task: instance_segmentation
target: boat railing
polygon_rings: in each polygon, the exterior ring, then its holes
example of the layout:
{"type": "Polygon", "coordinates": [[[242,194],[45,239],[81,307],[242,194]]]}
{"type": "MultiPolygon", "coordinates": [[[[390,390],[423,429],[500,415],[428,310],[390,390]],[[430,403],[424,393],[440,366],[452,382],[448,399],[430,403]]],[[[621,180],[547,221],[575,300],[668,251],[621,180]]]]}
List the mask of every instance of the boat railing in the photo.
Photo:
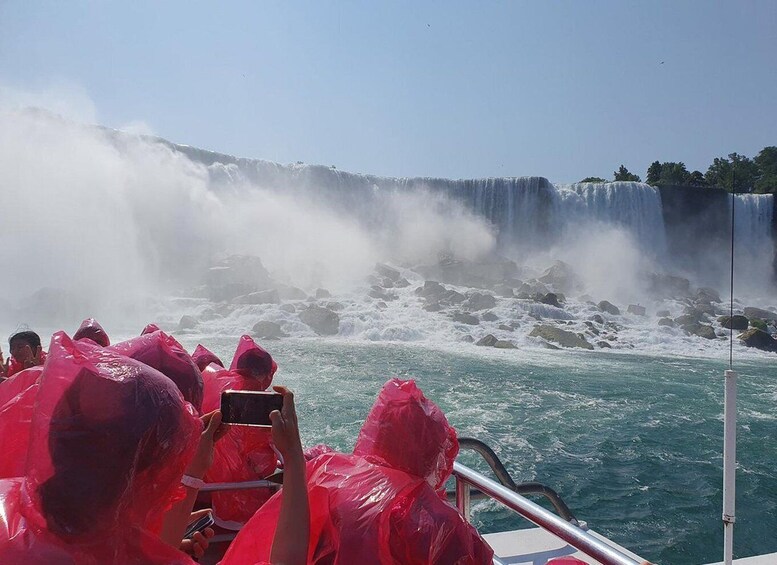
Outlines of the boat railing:
{"type": "Polygon", "coordinates": [[[471,499],[470,494],[473,486],[484,494],[585,554],[595,559],[603,565],[639,565],[639,562],[595,537],[581,527],[566,520],[499,483],[480,474],[459,462],[455,462],[453,472],[456,483],[456,505],[462,516],[469,521],[471,499]]]}

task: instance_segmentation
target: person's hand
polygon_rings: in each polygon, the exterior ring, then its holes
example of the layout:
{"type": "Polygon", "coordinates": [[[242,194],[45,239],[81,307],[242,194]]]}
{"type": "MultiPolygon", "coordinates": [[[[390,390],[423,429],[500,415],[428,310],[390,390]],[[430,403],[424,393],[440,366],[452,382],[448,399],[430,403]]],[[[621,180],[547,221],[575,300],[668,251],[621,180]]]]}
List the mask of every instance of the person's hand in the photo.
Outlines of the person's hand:
{"type": "Polygon", "coordinates": [[[26,345],[24,358],[25,360],[23,364],[25,369],[32,367],[41,365],[41,357],[42,347],[37,345],[34,356],[32,352],[30,345],[26,345]],[[27,355],[27,351],[29,351],[29,355],[27,355]]]}
{"type": "Polygon", "coordinates": [[[8,370],[10,361],[10,357],[5,361],[3,355],[1,348],[0,350],[0,379],[4,379],[7,378],[8,370]]]}
{"type": "MultiPolygon", "coordinates": [[[[191,539],[186,539],[182,540],[179,549],[197,559],[201,558],[208,549],[210,540],[215,534],[214,530],[209,527],[200,532],[195,532],[191,539]]],[[[190,513],[190,523],[204,516],[210,512],[210,509],[205,509],[190,513]]]]}
{"type": "Polygon", "coordinates": [[[215,443],[227,432],[227,427],[220,424],[222,417],[220,411],[217,410],[201,416],[204,428],[200,438],[199,445],[194,457],[188,467],[185,474],[195,478],[202,479],[205,473],[210,467],[213,461],[213,451],[215,443]]]}
{"type": "Polygon", "coordinates": [[[280,411],[276,410],[270,413],[270,418],[272,425],[272,436],[273,442],[282,455],[284,459],[296,455],[302,456],[302,447],[299,434],[297,417],[294,404],[294,397],[292,392],[284,386],[274,386],[273,389],[277,392],[283,395],[283,405],[280,411]]]}

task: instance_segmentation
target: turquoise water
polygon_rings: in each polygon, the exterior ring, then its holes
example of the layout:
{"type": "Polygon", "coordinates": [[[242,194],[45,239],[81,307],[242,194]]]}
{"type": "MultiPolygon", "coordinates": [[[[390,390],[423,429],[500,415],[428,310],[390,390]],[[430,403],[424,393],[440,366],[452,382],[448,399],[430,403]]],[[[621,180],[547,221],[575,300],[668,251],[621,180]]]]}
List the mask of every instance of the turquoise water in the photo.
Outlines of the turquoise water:
{"type": "MultiPolygon", "coordinates": [[[[665,564],[698,564],[722,560],[721,502],[722,498],[722,414],[724,361],[688,358],[663,358],[602,353],[550,352],[463,353],[392,344],[373,345],[331,340],[289,340],[264,343],[281,365],[275,382],[290,385],[296,392],[304,444],[325,442],[340,450],[350,450],[378,390],[387,377],[415,378],[428,396],[438,402],[461,435],[482,439],[494,448],[517,481],[537,480],[557,489],[577,517],[587,521],[591,527],[646,558],[665,564]]],[[[735,557],[777,551],[777,472],[774,468],[777,457],[777,364],[765,359],[739,364],[737,521],[735,531],[735,557]]],[[[493,503],[479,502],[472,519],[483,533],[526,526],[525,522],[493,503]]],[[[206,342],[228,361],[236,340],[216,337],[206,342]]],[[[464,462],[485,471],[486,467],[473,456],[464,456],[464,462]]]]}

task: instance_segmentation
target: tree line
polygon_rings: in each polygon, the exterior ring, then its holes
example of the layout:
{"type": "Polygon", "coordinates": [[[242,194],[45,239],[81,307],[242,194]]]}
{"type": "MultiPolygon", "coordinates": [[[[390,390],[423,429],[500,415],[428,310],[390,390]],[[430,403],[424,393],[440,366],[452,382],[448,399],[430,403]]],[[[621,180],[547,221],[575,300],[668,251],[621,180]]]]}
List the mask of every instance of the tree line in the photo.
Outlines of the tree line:
{"type": "MultiPolygon", "coordinates": [[[[725,157],[715,158],[705,173],[697,170],[689,172],[683,162],[663,162],[655,161],[648,167],[645,182],[653,186],[674,185],[704,188],[721,188],[727,191],[763,193],[777,193],[777,145],[764,148],[752,159],[734,152],[725,157]]],[[[615,181],[628,181],[641,182],[640,176],[632,173],[622,164],[618,170],[613,173],[615,181]]],[[[599,177],[588,177],[579,182],[613,182],[599,177]]]]}

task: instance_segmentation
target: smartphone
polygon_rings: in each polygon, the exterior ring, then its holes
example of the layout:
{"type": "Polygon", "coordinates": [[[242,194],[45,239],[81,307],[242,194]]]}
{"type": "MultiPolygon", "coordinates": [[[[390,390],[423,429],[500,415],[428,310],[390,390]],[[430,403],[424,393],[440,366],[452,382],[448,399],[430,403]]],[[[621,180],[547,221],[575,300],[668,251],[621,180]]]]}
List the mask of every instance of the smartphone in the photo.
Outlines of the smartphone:
{"type": "Polygon", "coordinates": [[[203,532],[207,528],[211,526],[215,523],[212,513],[208,512],[207,514],[192,522],[188,526],[184,534],[183,539],[191,539],[196,532],[203,532]]]}
{"type": "Polygon", "coordinates": [[[221,403],[222,422],[228,424],[248,425],[262,427],[271,427],[270,413],[275,410],[281,410],[283,403],[283,396],[279,393],[263,391],[238,391],[228,390],[221,393],[221,403]]]}

